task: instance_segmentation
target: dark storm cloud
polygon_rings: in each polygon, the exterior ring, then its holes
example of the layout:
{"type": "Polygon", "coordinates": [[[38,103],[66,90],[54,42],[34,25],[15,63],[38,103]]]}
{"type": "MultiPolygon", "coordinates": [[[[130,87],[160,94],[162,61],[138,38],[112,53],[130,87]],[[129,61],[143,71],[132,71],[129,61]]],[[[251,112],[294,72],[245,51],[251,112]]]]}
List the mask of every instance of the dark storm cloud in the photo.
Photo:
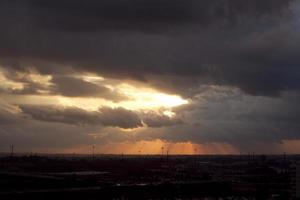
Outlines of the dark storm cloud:
{"type": "Polygon", "coordinates": [[[236,86],[253,95],[259,95],[278,96],[282,90],[291,90],[300,88],[298,77],[300,60],[298,56],[300,42],[297,15],[299,8],[298,0],[206,0],[202,1],[192,0],[187,1],[171,0],[125,0],[85,1],[81,0],[69,1],[57,1],[14,0],[12,1],[1,1],[0,14],[0,24],[4,31],[0,32],[0,55],[2,62],[7,66],[20,68],[24,67],[23,63],[30,64],[36,67],[42,72],[51,73],[55,67],[57,71],[62,70],[64,65],[71,66],[77,70],[91,71],[113,77],[138,79],[159,87],[165,81],[163,89],[179,92],[185,95],[187,88],[191,94],[198,85],[190,84],[191,80],[195,80],[197,84],[212,84],[236,86]],[[183,79],[181,83],[174,81],[179,78],[183,79]]]}
{"type": "Polygon", "coordinates": [[[106,107],[104,107],[99,109],[100,112],[102,117],[101,118],[103,125],[108,126],[118,126],[122,128],[136,128],[142,126],[142,123],[140,117],[135,112],[122,108],[116,108],[114,109],[106,107]]]}
{"type": "Polygon", "coordinates": [[[59,122],[68,124],[81,125],[96,125],[111,126],[125,128],[136,128],[142,126],[141,120],[137,114],[131,111],[121,108],[114,108],[116,109],[108,108],[102,108],[97,111],[89,112],[79,108],[71,107],[67,108],[44,106],[20,106],[21,110],[26,114],[37,120],[52,122],[59,122]]]}
{"type": "Polygon", "coordinates": [[[28,0],[19,0],[7,1],[1,1],[7,11],[18,11],[27,16],[24,18],[17,16],[11,18],[11,22],[17,23],[19,19],[24,22],[31,20],[31,24],[44,28],[74,31],[92,31],[112,29],[113,30],[142,30],[146,31],[150,29],[156,30],[170,28],[170,26],[186,24],[187,23],[196,23],[196,25],[209,26],[220,21],[226,25],[234,25],[241,22],[241,17],[247,17],[258,18],[262,16],[275,15],[280,15],[288,5],[289,0],[266,0],[262,1],[228,0],[204,0],[200,2],[196,0],[183,1],[179,0],[104,0],[100,1],[94,0],[87,1],[79,0],[56,0],[50,1],[28,0]]]}
{"type": "Polygon", "coordinates": [[[177,125],[183,123],[182,119],[176,117],[172,118],[163,114],[160,114],[156,112],[154,112],[148,111],[150,112],[142,113],[142,115],[143,123],[147,124],[148,127],[165,127],[177,125]]]}
{"type": "Polygon", "coordinates": [[[138,135],[139,139],[146,138],[150,140],[159,138],[164,140],[176,142],[188,142],[190,141],[201,144],[217,142],[230,144],[242,151],[261,151],[255,146],[258,144],[271,147],[270,144],[279,144],[284,140],[300,140],[300,108],[298,104],[300,97],[299,93],[295,92],[288,92],[283,94],[281,98],[261,97],[257,97],[245,95],[239,90],[233,90],[229,88],[210,88],[195,99],[193,104],[175,110],[184,119],[185,123],[166,128],[164,126],[160,131],[148,130],[138,135]]]}
{"type": "Polygon", "coordinates": [[[22,105],[20,107],[23,113],[29,115],[35,120],[51,122],[57,122],[69,124],[80,125],[86,126],[87,125],[92,125],[107,126],[125,128],[135,128],[142,127],[143,123],[150,127],[158,127],[171,126],[182,123],[182,120],[178,118],[171,118],[162,114],[154,112],[149,112],[145,113],[136,111],[132,111],[122,108],[115,108],[103,107],[96,111],[87,111],[79,108],[73,107],[69,107],[65,108],[61,107],[45,106],[36,106],[22,105]]]}

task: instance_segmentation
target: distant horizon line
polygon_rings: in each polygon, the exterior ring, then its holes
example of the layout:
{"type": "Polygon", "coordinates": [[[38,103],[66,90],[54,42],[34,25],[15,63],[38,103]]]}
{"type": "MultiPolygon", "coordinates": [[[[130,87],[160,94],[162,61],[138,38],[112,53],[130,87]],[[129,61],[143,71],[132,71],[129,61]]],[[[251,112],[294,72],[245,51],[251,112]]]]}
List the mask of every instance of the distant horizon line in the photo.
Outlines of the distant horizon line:
{"type": "MultiPolygon", "coordinates": [[[[281,153],[260,153],[252,152],[248,153],[232,154],[171,154],[165,154],[167,153],[161,154],[137,154],[115,153],[66,153],[51,153],[33,152],[14,152],[13,155],[14,156],[33,155],[31,156],[44,155],[66,155],[73,156],[71,155],[82,156],[91,156],[89,157],[96,156],[286,156],[300,156],[300,153],[288,153],[284,152],[280,154],[281,153]]],[[[11,153],[9,152],[0,152],[0,155],[11,155],[11,153]]]]}

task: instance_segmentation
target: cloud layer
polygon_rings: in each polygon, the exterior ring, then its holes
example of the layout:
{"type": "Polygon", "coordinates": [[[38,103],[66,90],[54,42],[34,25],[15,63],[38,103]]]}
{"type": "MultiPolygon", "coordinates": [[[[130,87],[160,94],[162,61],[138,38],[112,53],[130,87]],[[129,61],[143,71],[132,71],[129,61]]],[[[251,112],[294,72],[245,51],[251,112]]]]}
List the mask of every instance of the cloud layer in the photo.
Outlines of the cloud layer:
{"type": "MultiPolygon", "coordinates": [[[[196,82],[236,86],[253,95],[278,95],[281,90],[299,89],[299,60],[298,56],[299,48],[297,44],[299,40],[298,1],[292,0],[255,0],[251,1],[227,0],[200,1],[192,0],[186,2],[169,0],[117,1],[59,1],[43,2],[31,0],[1,1],[1,18],[0,25],[6,29],[0,35],[1,44],[0,53],[4,65],[20,68],[30,65],[38,67],[41,71],[49,73],[54,70],[61,70],[61,65],[69,65],[78,70],[92,71],[109,76],[124,78],[133,78],[150,82],[155,85],[162,79],[168,79],[174,84],[172,80],[178,76],[182,76],[186,80],[193,78],[196,82]],[[152,75],[158,75],[154,80],[152,75]]],[[[194,83],[185,87],[195,87],[194,83]]],[[[171,88],[169,83],[166,88],[171,88]]],[[[177,91],[185,92],[179,89],[177,91]]]]}
{"type": "Polygon", "coordinates": [[[144,126],[143,125],[142,122],[149,127],[154,127],[171,126],[179,123],[181,121],[178,119],[169,117],[155,112],[147,113],[141,113],[132,111],[122,108],[115,108],[103,107],[96,111],[87,111],[79,108],[73,107],[61,108],[63,107],[39,106],[32,106],[24,105],[20,107],[21,111],[36,120],[44,121],[49,122],[58,122],[62,123],[78,125],[82,126],[89,125],[105,126],[118,127],[126,129],[132,129],[144,126]]]}
{"type": "Polygon", "coordinates": [[[42,138],[37,133],[47,129],[46,134],[50,145],[53,132],[73,138],[72,142],[62,141],[60,146],[96,142],[88,136],[92,132],[97,135],[97,142],[102,143],[116,141],[163,140],[177,142],[212,143],[217,142],[226,143],[245,151],[250,150],[253,144],[279,144],[286,140],[300,140],[299,118],[300,60],[300,0],[191,0],[187,1],[175,0],[72,0],[54,0],[50,1],[28,0],[2,0],[0,4],[0,97],[3,108],[0,112],[0,137],[5,141],[17,141],[21,145],[23,139],[29,145],[36,145],[42,138]],[[166,107],[167,101],[160,96],[161,108],[134,109],[133,102],[129,108],[125,101],[142,100],[149,104],[148,97],[138,97],[137,90],[144,91],[149,88],[161,94],[178,95],[189,100],[187,105],[166,107]],[[136,90],[129,95],[127,90],[121,88],[122,83],[134,86],[136,90]],[[122,129],[132,129],[133,135],[124,133],[122,129]]]}

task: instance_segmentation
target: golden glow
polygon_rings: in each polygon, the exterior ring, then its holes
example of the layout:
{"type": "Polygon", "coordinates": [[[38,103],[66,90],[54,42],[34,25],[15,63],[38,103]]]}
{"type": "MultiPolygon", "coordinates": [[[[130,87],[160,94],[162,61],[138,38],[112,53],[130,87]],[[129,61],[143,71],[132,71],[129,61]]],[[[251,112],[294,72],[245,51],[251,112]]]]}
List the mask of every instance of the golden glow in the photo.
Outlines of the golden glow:
{"type": "Polygon", "coordinates": [[[20,82],[13,81],[6,78],[3,72],[0,71],[0,79],[1,85],[0,83],[0,88],[5,89],[18,90],[22,90],[24,88],[24,84],[20,82]]]}
{"type": "MultiPolygon", "coordinates": [[[[116,93],[116,95],[124,95],[124,99],[117,102],[99,97],[70,97],[58,95],[50,95],[50,87],[53,85],[52,80],[52,76],[48,75],[42,75],[32,69],[27,72],[18,72],[17,75],[20,80],[25,79],[31,82],[39,84],[44,87],[38,89],[39,94],[31,95],[12,95],[6,94],[1,97],[5,99],[9,102],[17,104],[26,104],[51,105],[69,107],[77,107],[86,110],[95,111],[102,107],[113,107],[111,108],[121,107],[129,110],[142,111],[150,111],[162,112],[165,116],[174,117],[175,113],[171,111],[171,108],[179,106],[184,104],[188,104],[188,100],[184,99],[178,95],[173,94],[173,95],[164,93],[152,88],[147,87],[132,83],[126,83],[119,80],[109,79],[93,74],[70,75],[100,86],[109,88],[112,93],[116,93]]],[[[0,71],[0,81],[2,82],[1,87],[5,87],[11,89],[17,89],[22,90],[26,84],[7,79],[4,73],[0,71]]]]}
{"type": "Polygon", "coordinates": [[[163,111],[163,113],[164,115],[169,117],[172,118],[176,115],[174,112],[167,110],[165,111],[163,111]]]}
{"type": "MultiPolygon", "coordinates": [[[[114,102],[100,98],[88,98],[74,97],[72,98],[63,96],[55,95],[42,95],[44,96],[36,95],[25,95],[12,97],[5,97],[12,103],[31,104],[58,105],[65,106],[69,106],[76,107],[87,110],[97,110],[101,107],[105,106],[112,107],[122,107],[126,109],[133,110],[157,110],[161,109],[165,110],[163,114],[172,118],[175,114],[168,109],[188,103],[188,101],[183,99],[177,95],[170,95],[158,92],[152,89],[144,89],[136,88],[133,86],[126,85],[124,88],[124,86],[119,88],[120,92],[124,92],[124,93],[128,99],[120,102],[114,102]]],[[[44,94],[47,94],[45,90],[44,94]]]]}
{"type": "Polygon", "coordinates": [[[178,95],[171,95],[159,92],[153,89],[147,88],[138,88],[128,84],[122,84],[118,86],[119,90],[131,99],[132,100],[120,102],[120,106],[129,109],[137,110],[138,109],[149,109],[166,108],[170,108],[189,103],[188,102],[188,101],[183,99],[178,95]]]}
{"type": "Polygon", "coordinates": [[[12,105],[6,102],[1,99],[0,100],[1,109],[9,113],[16,114],[18,114],[22,112],[18,106],[12,105]]]}
{"type": "Polygon", "coordinates": [[[31,70],[28,72],[15,72],[17,73],[13,75],[16,76],[16,80],[12,80],[6,77],[5,72],[5,70],[0,67],[0,79],[1,85],[0,83],[0,88],[4,89],[13,90],[22,90],[26,87],[28,83],[26,81],[33,83],[38,84],[44,88],[46,89],[38,91],[39,92],[42,94],[47,94],[48,92],[48,90],[46,90],[49,86],[53,85],[51,81],[52,80],[52,76],[50,75],[42,75],[35,71],[31,70]],[[26,80],[25,82],[22,80],[26,80]]]}
{"type": "Polygon", "coordinates": [[[300,151],[300,140],[283,140],[281,144],[280,143],[281,152],[286,152],[292,154],[298,154],[300,151]]]}
{"type": "Polygon", "coordinates": [[[28,77],[32,82],[41,84],[42,85],[45,87],[48,87],[54,84],[51,83],[52,77],[53,76],[47,75],[41,75],[37,73],[31,73],[33,74],[28,74],[28,77]]]}
{"type": "MultiPolygon", "coordinates": [[[[193,155],[222,154],[224,155],[229,154],[233,155],[236,154],[240,154],[240,151],[231,145],[227,143],[215,143],[197,144],[189,142],[183,142],[179,143],[173,142],[166,142],[158,139],[150,141],[123,142],[119,142],[104,144],[97,144],[97,140],[101,140],[104,135],[109,133],[104,133],[102,137],[97,134],[90,134],[90,137],[95,140],[95,154],[124,154],[147,155],[162,155],[162,152],[165,156],[167,153],[167,150],[170,155],[193,155]]],[[[80,145],[69,148],[36,148],[31,150],[42,153],[65,153],[74,154],[72,153],[81,154],[91,154],[92,150],[92,145],[80,145]]],[[[274,150],[266,153],[276,154],[284,152],[288,154],[298,154],[300,150],[300,140],[285,140],[280,143],[276,144],[274,150]]]]}
{"type": "MultiPolygon", "coordinates": [[[[137,154],[143,155],[147,154],[160,155],[166,155],[167,153],[171,155],[184,155],[207,154],[237,154],[240,152],[230,145],[225,143],[217,143],[201,144],[197,144],[189,142],[181,142],[177,143],[173,142],[167,142],[157,139],[158,140],[146,141],[128,142],[110,143],[102,145],[95,145],[95,152],[101,154],[134,154],[139,155],[137,154]]],[[[64,151],[64,153],[87,153],[87,154],[91,153],[91,146],[87,145],[83,145],[85,146],[80,146],[68,149],[56,150],[59,152],[64,151]]],[[[94,138],[94,136],[90,136],[94,138]]]]}
{"type": "Polygon", "coordinates": [[[82,76],[82,79],[85,81],[97,84],[99,82],[104,81],[104,78],[99,76],[93,75],[86,75],[82,76]]]}
{"type": "Polygon", "coordinates": [[[111,106],[111,104],[110,102],[103,99],[95,98],[72,98],[60,96],[58,96],[56,97],[59,103],[57,104],[67,107],[77,107],[86,110],[91,111],[95,111],[99,109],[100,107],[105,106],[111,106]]]}

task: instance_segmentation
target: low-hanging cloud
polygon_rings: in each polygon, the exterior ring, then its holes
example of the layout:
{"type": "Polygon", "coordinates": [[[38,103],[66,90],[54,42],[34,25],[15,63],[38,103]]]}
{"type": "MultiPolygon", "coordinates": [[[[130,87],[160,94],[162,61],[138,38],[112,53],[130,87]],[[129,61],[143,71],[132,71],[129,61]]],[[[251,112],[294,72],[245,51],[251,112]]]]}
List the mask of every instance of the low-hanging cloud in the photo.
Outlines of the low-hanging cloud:
{"type": "Polygon", "coordinates": [[[112,90],[104,86],[85,81],[80,78],[68,77],[64,77],[60,76],[56,77],[54,76],[51,82],[55,85],[50,88],[50,93],[54,94],[58,94],[63,96],[72,97],[98,97],[109,100],[117,102],[119,101],[123,101],[128,98],[126,96],[122,94],[112,90]]]}
{"type": "Polygon", "coordinates": [[[111,126],[123,128],[136,128],[142,126],[141,120],[137,114],[131,111],[121,108],[112,109],[110,108],[102,108],[98,111],[93,111],[89,112],[79,108],[71,107],[67,108],[46,106],[20,106],[22,112],[30,116],[34,119],[43,121],[54,122],[58,122],[77,125],[96,125],[111,126]]]}
{"type": "Polygon", "coordinates": [[[143,123],[150,127],[159,127],[170,126],[178,124],[183,122],[178,118],[171,118],[162,114],[156,112],[146,113],[137,111],[133,111],[122,108],[115,108],[103,107],[96,111],[87,111],[79,108],[73,107],[46,106],[28,105],[21,105],[20,108],[24,114],[26,114],[36,120],[50,122],[56,122],[76,125],[83,126],[92,126],[90,125],[99,126],[118,127],[126,129],[132,129],[140,127],[143,127],[143,123]]]}

